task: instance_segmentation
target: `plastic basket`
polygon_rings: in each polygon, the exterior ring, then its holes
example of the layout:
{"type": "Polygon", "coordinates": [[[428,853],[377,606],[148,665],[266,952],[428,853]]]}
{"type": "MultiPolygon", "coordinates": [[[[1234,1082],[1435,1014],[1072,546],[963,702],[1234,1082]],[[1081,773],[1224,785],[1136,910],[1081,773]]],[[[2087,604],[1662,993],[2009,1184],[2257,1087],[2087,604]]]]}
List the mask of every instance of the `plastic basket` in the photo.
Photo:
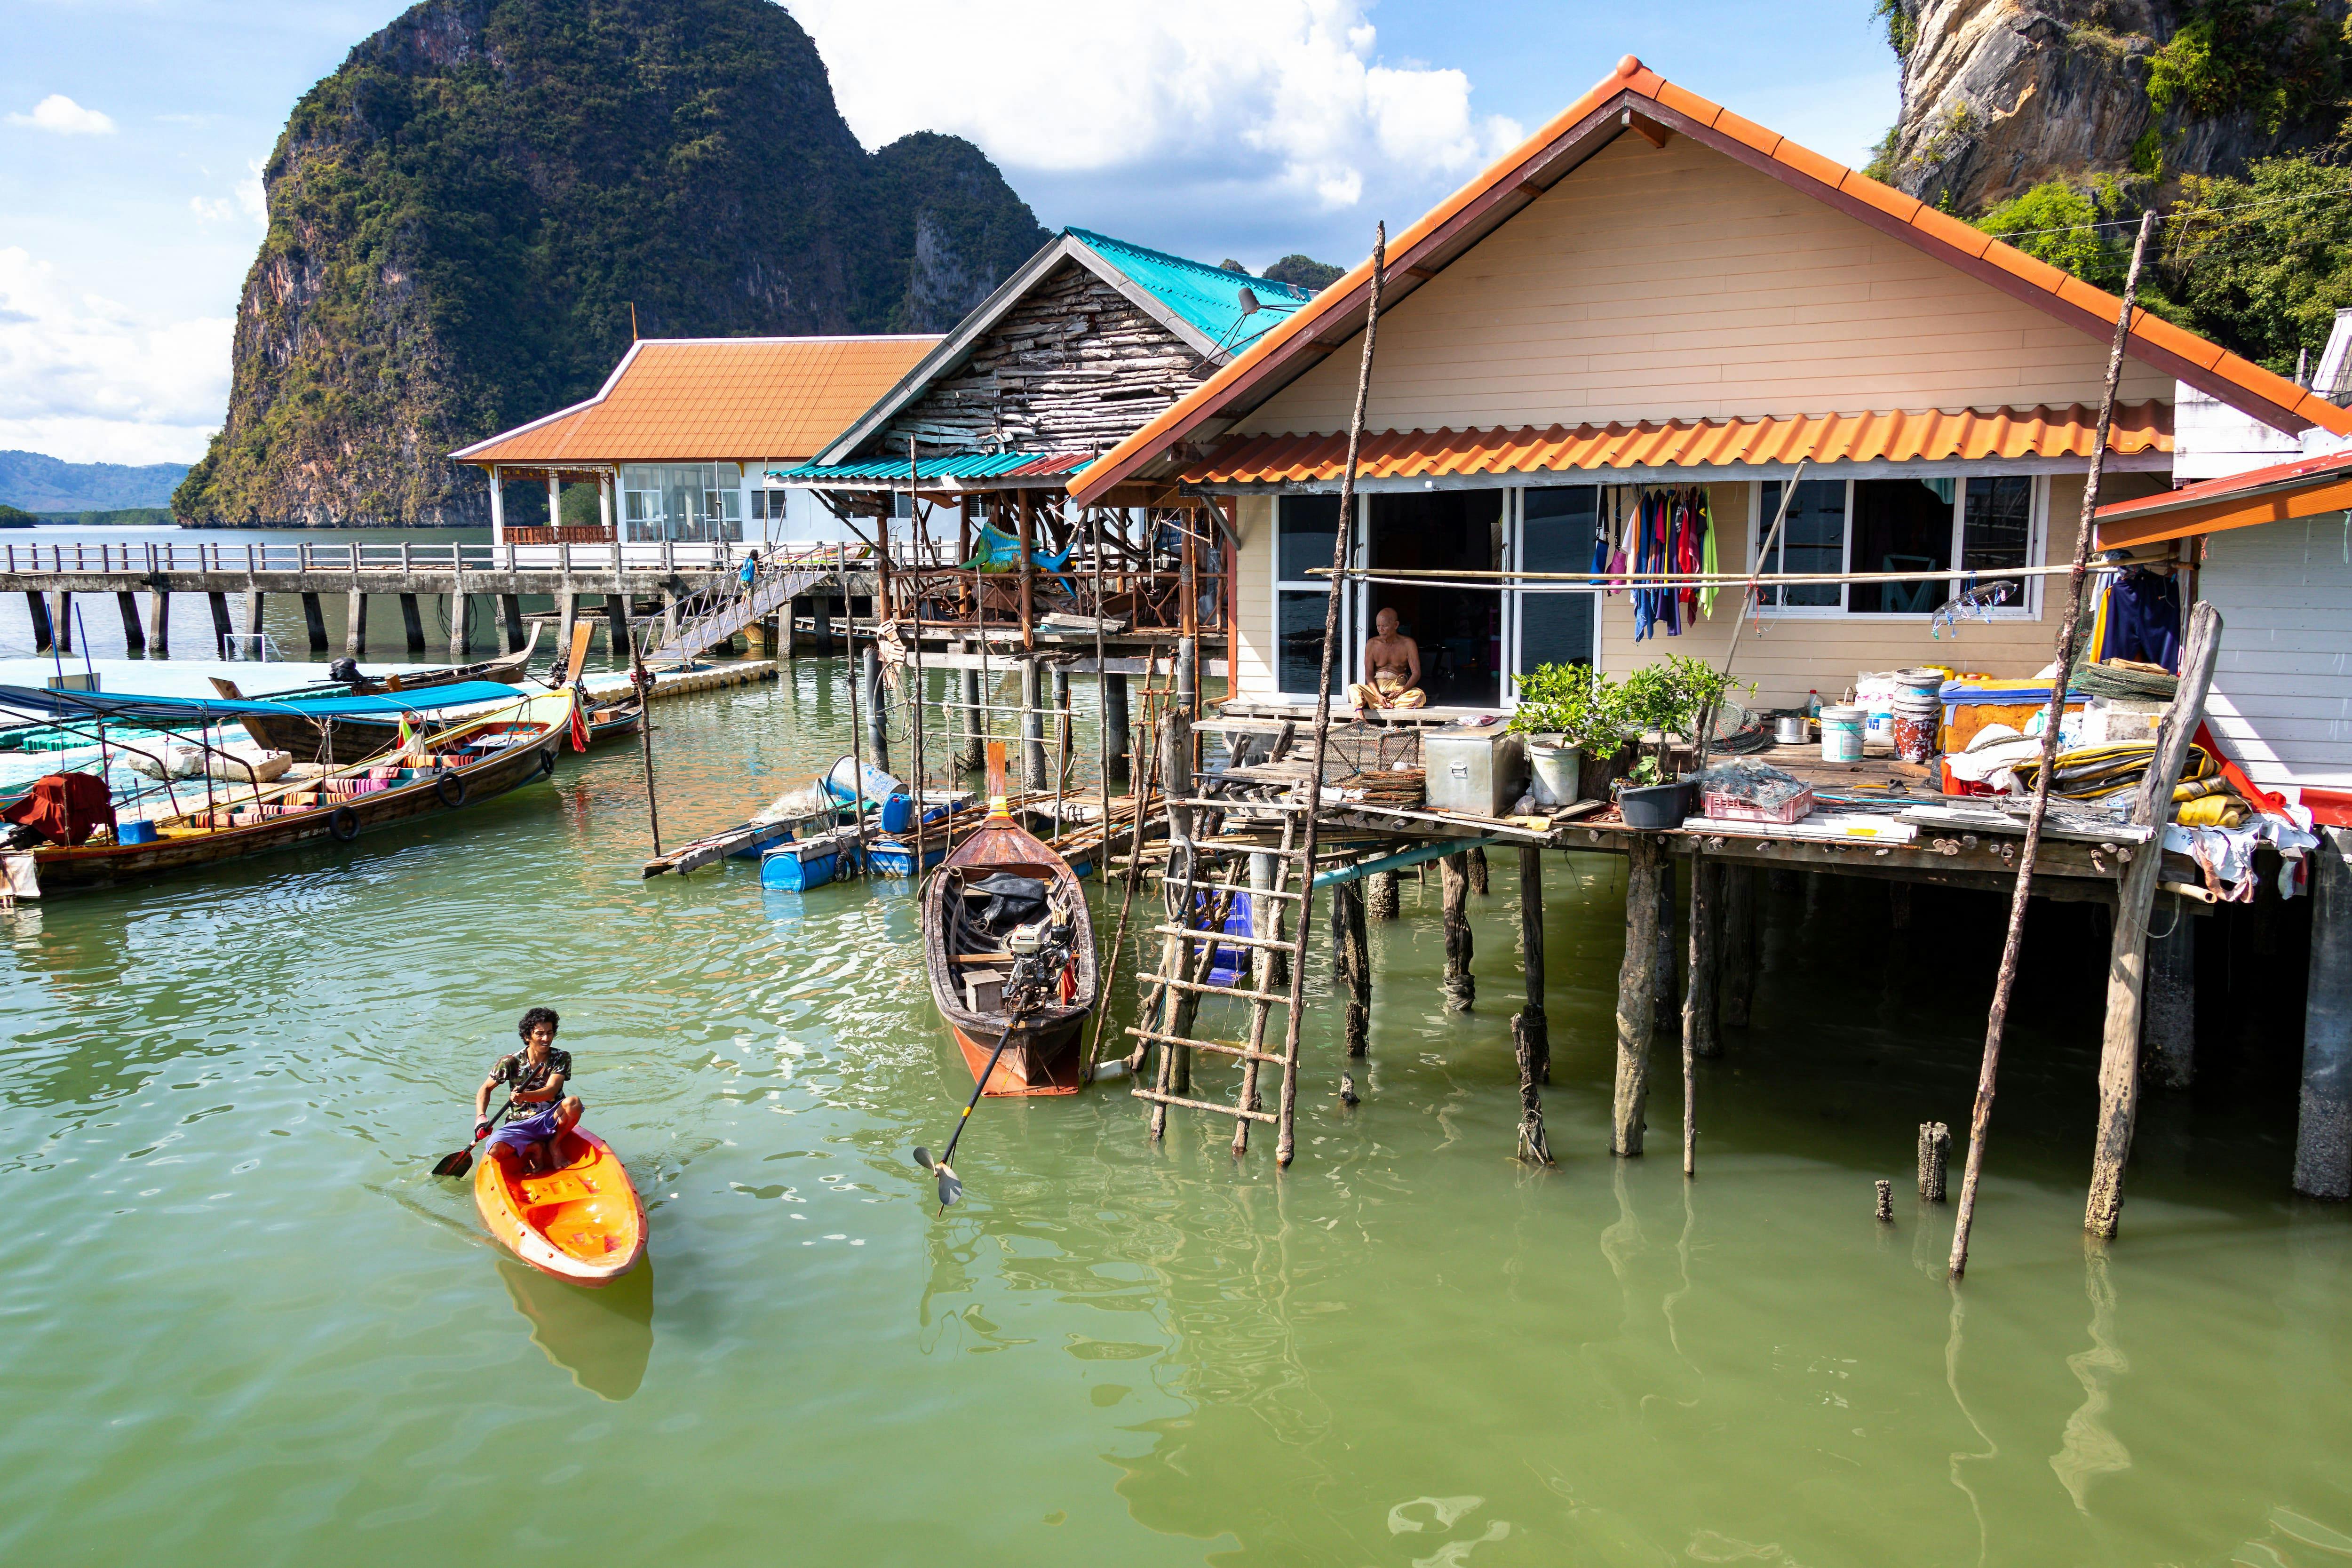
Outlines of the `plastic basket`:
{"type": "Polygon", "coordinates": [[[1815,795],[1809,785],[1778,806],[1765,806],[1752,801],[1721,793],[1706,792],[1702,796],[1703,815],[1716,820],[1750,821],[1786,826],[1799,821],[1815,810],[1815,795]]]}

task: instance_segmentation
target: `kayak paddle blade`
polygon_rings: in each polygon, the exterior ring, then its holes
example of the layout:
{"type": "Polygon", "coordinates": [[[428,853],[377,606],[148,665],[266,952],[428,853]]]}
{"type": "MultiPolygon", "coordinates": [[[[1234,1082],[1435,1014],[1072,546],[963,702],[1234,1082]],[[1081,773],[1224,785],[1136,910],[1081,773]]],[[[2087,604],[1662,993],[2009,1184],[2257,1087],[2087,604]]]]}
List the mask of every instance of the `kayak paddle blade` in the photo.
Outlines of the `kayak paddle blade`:
{"type": "Polygon", "coordinates": [[[927,1147],[918,1145],[913,1152],[914,1161],[919,1166],[926,1170],[934,1169],[934,1160],[927,1147]]]}
{"type": "Polygon", "coordinates": [[[963,1194],[963,1185],[950,1167],[942,1163],[935,1166],[939,1201],[942,1209],[957,1202],[963,1194]]]}
{"type": "Polygon", "coordinates": [[[446,1156],[434,1166],[432,1174],[444,1177],[462,1176],[469,1171],[474,1157],[470,1149],[457,1152],[446,1156]]]}

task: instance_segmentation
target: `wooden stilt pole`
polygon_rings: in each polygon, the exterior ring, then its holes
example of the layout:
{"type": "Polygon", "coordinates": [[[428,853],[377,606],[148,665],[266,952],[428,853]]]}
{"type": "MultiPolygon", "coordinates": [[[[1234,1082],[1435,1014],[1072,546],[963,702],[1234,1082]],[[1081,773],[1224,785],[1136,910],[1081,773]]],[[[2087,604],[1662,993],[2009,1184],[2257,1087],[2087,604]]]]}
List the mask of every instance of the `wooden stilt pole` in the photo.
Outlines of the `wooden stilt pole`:
{"type": "Polygon", "coordinates": [[[1947,1169],[1950,1142],[1949,1129],[1942,1122],[1921,1123],[1918,1139],[1918,1194],[1923,1202],[1943,1203],[1947,1194],[1947,1169]]]}
{"type": "Polygon", "coordinates": [[[1445,1011],[1468,1011],[1475,1003],[1475,987],[1472,968],[1474,942],[1467,914],[1466,901],[1469,887],[1467,855],[1457,853],[1442,858],[1441,877],[1444,948],[1444,1002],[1445,1011]]]}
{"type": "Polygon", "coordinates": [[[1365,879],[1367,910],[1371,918],[1386,921],[1399,919],[1401,900],[1398,872],[1393,870],[1371,873],[1365,879]]]}
{"type": "Polygon", "coordinates": [[[1526,997],[1514,1026],[1514,1037],[1528,1057],[1528,1065],[1523,1068],[1523,1079],[1531,1072],[1533,1083],[1549,1083],[1550,1058],[1545,994],[1545,967],[1540,849],[1529,845],[1518,849],[1519,881],[1518,895],[1519,935],[1526,997]]]}
{"type": "Polygon", "coordinates": [[[1475,847],[1467,852],[1469,889],[1475,896],[1488,896],[1490,889],[1489,867],[1484,847],[1475,847]]]}
{"type": "MultiPolygon", "coordinates": [[[[1989,1016],[1948,1271],[1954,1279],[1964,1274],[2009,1004],[2012,993],[2033,868],[2039,851],[2066,690],[2073,672],[2075,640],[2083,609],[2095,511],[2116,398],[2143,262],[2158,213],[2152,208],[2144,215],[2121,300],[2084,488],[2067,609],[2058,634],[2051,694],[2026,834],[2019,859],[2004,946],[1989,1016]]],[[[2146,847],[2151,860],[2160,860],[2160,841],[2146,847]]]]}
{"type": "Polygon", "coordinates": [[[1643,1153],[1648,1079],[1648,1057],[1657,1005],[1654,970],[1659,957],[1657,889],[1665,852],[1651,835],[1639,834],[1629,837],[1627,885],[1625,896],[1626,936],[1616,1010],[1617,1051],[1611,1152],[1626,1158],[1643,1153]]]}
{"type": "Polygon", "coordinates": [[[1722,951],[1720,955],[1721,1001],[1718,1016],[1721,1026],[1746,1027],[1750,1020],[1759,932],[1757,925],[1757,871],[1748,866],[1726,865],[1722,951]]]}
{"type": "Polygon", "coordinates": [[[2156,751],[2135,797],[2131,821],[2155,828],[2155,838],[2137,849],[2119,883],[2108,973],[2107,1007],[2100,1071],[2100,1114],[2084,1227],[2095,1236],[2112,1237],[2119,1223],[2125,1170],[2136,1121],[2147,929],[2161,862],[2163,824],[2170,818],[2172,795],[2197,728],[2217,658],[2221,619],[2210,602],[2200,602],[2191,610],[2177,694],[2159,730],[2156,751]]]}
{"type": "Polygon", "coordinates": [[[1701,1055],[1717,1055],[1720,1049],[1713,1043],[1716,973],[1716,893],[1718,868],[1695,857],[1691,889],[1689,960],[1683,1007],[1683,1171],[1686,1178],[1696,1176],[1696,1062],[1701,1055]]]}
{"type": "Polygon", "coordinates": [[[1362,883],[1343,882],[1333,888],[1332,921],[1335,955],[1335,977],[1346,986],[1344,1036],[1347,1056],[1357,1058],[1368,1054],[1369,1017],[1371,981],[1366,929],[1362,883]]]}

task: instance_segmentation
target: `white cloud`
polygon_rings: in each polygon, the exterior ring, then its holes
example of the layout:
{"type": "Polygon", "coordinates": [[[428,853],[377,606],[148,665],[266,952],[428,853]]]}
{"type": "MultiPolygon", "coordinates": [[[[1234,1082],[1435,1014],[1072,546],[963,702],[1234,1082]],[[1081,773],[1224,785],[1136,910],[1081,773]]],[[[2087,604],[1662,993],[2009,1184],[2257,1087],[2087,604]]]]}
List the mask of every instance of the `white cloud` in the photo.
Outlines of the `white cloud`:
{"type": "Polygon", "coordinates": [[[242,217],[257,224],[267,224],[266,193],[261,177],[262,163],[256,159],[248,163],[248,177],[236,183],[231,196],[194,195],[189,200],[190,209],[202,223],[223,223],[242,217]]]}
{"type": "Polygon", "coordinates": [[[226,405],[233,324],[229,317],[171,321],[149,319],[117,302],[74,289],[55,267],[18,247],[0,247],[0,447],[37,450],[71,461],[191,461],[200,456],[226,405]]]}
{"type": "Polygon", "coordinates": [[[111,118],[100,111],[85,108],[63,94],[52,94],[38,102],[30,113],[10,113],[6,118],[9,124],[29,127],[60,134],[113,134],[117,127],[111,118]]]}
{"type": "Polygon", "coordinates": [[[924,129],[968,136],[1006,169],[1019,189],[1031,171],[1062,185],[1119,171],[1174,183],[1212,181],[1247,202],[1344,209],[1401,186],[1429,195],[1466,176],[1520,134],[1508,120],[1472,116],[1470,81],[1461,71],[1380,63],[1375,32],[1358,0],[1197,0],[1184,6],[1111,7],[1094,0],[1012,0],[980,7],[957,0],[790,0],[789,8],[817,42],[845,119],[868,147],[924,129]]]}

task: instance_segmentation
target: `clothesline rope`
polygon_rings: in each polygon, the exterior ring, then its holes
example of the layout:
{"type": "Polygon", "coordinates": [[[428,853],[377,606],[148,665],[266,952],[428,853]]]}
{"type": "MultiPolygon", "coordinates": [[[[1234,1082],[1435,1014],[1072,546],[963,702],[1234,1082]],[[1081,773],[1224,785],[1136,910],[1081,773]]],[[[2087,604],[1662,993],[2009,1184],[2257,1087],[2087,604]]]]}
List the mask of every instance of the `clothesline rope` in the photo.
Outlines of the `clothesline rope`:
{"type": "MultiPolygon", "coordinates": [[[[1496,588],[1549,584],[1581,588],[1670,585],[1701,587],[1741,586],[1752,582],[1762,587],[1910,582],[1973,577],[1991,580],[2065,575],[2071,565],[1972,568],[1950,566],[1916,571],[1812,574],[1679,573],[1487,571],[1454,569],[1349,568],[1339,574],[1347,580],[1402,585],[1496,588]]],[[[2111,571],[2135,566],[2159,573],[2181,568],[2182,562],[2158,561],[2094,563],[2093,571],[2111,571]]],[[[1328,567],[1310,568],[1309,576],[1328,578],[1332,574],[1328,567]]]]}

